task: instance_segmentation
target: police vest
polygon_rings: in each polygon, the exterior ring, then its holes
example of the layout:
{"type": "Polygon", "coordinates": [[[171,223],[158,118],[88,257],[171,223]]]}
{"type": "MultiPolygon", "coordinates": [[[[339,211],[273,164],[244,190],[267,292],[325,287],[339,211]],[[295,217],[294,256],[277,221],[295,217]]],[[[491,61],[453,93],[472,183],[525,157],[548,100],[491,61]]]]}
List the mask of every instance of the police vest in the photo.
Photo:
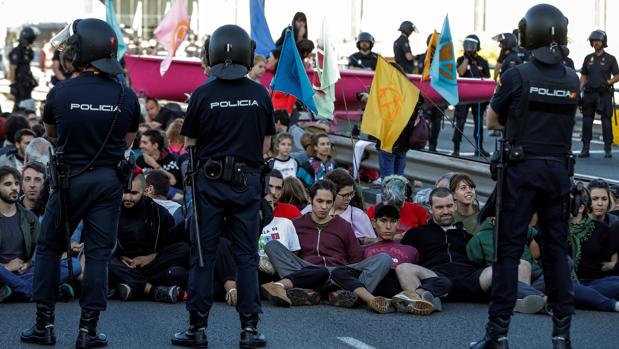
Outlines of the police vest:
{"type": "Polygon", "coordinates": [[[522,92],[519,106],[513,110],[507,121],[506,130],[507,140],[514,146],[522,146],[526,154],[544,156],[562,157],[569,153],[577,106],[577,95],[579,91],[579,80],[574,71],[563,66],[564,74],[559,78],[553,78],[549,77],[533,63],[519,65],[513,68],[519,71],[522,82],[522,92]]]}

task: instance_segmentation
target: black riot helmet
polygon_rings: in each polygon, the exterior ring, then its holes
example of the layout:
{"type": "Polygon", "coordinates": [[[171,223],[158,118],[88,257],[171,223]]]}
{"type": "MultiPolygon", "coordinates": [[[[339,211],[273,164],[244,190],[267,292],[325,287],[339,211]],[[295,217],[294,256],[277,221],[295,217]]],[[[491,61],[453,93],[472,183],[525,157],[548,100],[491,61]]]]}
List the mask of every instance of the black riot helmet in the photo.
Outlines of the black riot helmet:
{"type": "Polygon", "coordinates": [[[19,38],[18,40],[20,44],[24,46],[31,45],[36,39],[39,33],[38,28],[34,27],[27,26],[22,29],[20,33],[19,38]]]}
{"type": "Polygon", "coordinates": [[[480,51],[481,47],[480,46],[480,40],[478,36],[474,34],[473,34],[466,36],[463,42],[463,51],[466,52],[476,52],[480,51]]]}
{"type": "Polygon", "coordinates": [[[65,28],[51,40],[53,46],[63,52],[63,57],[72,63],[77,69],[83,69],[92,66],[105,73],[113,75],[122,73],[122,68],[117,59],[118,43],[118,39],[114,31],[110,25],[102,20],[93,18],[75,20],[65,28]]]}
{"type": "Polygon", "coordinates": [[[507,49],[512,50],[517,47],[518,43],[517,41],[517,37],[512,33],[503,33],[495,36],[493,39],[499,42],[501,48],[503,49],[507,49]]]}
{"type": "Polygon", "coordinates": [[[244,77],[253,63],[253,59],[255,47],[255,43],[250,37],[245,30],[236,25],[224,25],[215,30],[209,40],[208,53],[208,57],[211,68],[211,74],[217,78],[229,80],[238,79],[244,77]]]}
{"type": "Polygon", "coordinates": [[[563,55],[562,51],[567,49],[567,32],[568,20],[559,9],[551,5],[545,4],[540,4],[529,9],[525,15],[520,21],[518,26],[520,37],[520,43],[525,49],[530,50],[533,56],[539,60],[549,64],[553,64],[561,62],[563,55]]]}
{"type": "Polygon", "coordinates": [[[408,21],[403,21],[400,25],[400,26],[398,30],[409,36],[413,33],[411,32],[418,32],[418,31],[416,27],[412,22],[408,21]]]}
{"type": "Polygon", "coordinates": [[[359,50],[361,50],[360,45],[360,43],[364,41],[369,43],[370,44],[369,49],[370,51],[373,48],[375,41],[374,37],[369,33],[367,32],[363,32],[359,33],[356,39],[356,45],[359,50]]]}
{"type": "Polygon", "coordinates": [[[593,46],[593,40],[598,40],[602,41],[602,44],[603,48],[607,48],[607,37],[606,32],[602,31],[604,30],[597,30],[593,31],[590,35],[588,39],[590,43],[591,46],[593,46]]]}

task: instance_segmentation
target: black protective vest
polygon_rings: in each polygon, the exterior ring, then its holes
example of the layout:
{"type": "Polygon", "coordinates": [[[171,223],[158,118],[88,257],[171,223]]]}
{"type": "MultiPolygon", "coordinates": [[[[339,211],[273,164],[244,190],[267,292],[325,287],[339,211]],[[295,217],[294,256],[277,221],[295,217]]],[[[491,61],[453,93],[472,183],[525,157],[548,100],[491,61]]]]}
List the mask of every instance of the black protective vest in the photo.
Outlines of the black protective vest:
{"type": "Polygon", "coordinates": [[[507,121],[506,130],[507,139],[512,146],[522,146],[526,155],[562,157],[570,153],[572,136],[577,106],[577,95],[579,91],[579,79],[575,72],[562,66],[564,73],[562,77],[558,78],[549,77],[534,63],[520,64],[513,68],[519,71],[522,81],[522,92],[519,104],[513,111],[507,121]]]}

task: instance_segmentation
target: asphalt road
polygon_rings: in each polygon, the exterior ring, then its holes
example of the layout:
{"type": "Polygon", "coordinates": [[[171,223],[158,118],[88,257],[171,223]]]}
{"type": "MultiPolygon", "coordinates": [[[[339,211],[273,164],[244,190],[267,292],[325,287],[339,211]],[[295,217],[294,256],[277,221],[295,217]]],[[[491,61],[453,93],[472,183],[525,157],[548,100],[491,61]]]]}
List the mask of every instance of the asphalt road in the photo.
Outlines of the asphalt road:
{"type": "MultiPolygon", "coordinates": [[[[266,303],[259,328],[266,335],[269,342],[268,348],[292,348],[296,349],[315,348],[370,349],[413,348],[417,349],[466,348],[469,341],[474,340],[482,334],[488,306],[480,304],[446,304],[443,312],[424,317],[399,313],[383,315],[374,314],[362,307],[355,309],[343,309],[324,305],[309,307],[277,308],[266,303]]],[[[102,313],[99,329],[109,334],[110,348],[172,348],[170,338],[174,332],[183,329],[187,324],[187,315],[184,304],[171,305],[147,302],[122,303],[118,301],[111,301],[106,312],[102,313]]],[[[574,348],[589,349],[619,349],[619,314],[587,311],[578,311],[573,321],[572,332],[574,348]]],[[[518,349],[533,348],[537,349],[550,348],[551,319],[547,316],[516,314],[513,319],[510,335],[510,347],[518,349]]],[[[24,345],[19,342],[19,331],[34,321],[34,304],[0,304],[0,348],[39,348],[31,345],[24,345]]],[[[208,334],[209,338],[209,348],[238,348],[238,316],[233,308],[218,302],[211,312],[208,334]]],[[[77,302],[58,304],[56,315],[57,348],[73,348],[79,317],[79,307],[77,302]]]]}

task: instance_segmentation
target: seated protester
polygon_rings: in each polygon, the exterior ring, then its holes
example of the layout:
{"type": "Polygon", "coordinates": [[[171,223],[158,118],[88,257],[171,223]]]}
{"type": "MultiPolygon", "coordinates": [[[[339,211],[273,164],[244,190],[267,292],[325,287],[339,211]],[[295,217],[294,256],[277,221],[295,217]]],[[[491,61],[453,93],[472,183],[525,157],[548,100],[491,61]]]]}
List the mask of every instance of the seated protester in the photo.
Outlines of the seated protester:
{"type": "MultiPolygon", "coordinates": [[[[394,175],[385,178],[382,184],[382,200],[385,202],[390,202],[398,207],[400,211],[400,218],[399,225],[395,239],[400,240],[405,232],[410,229],[423,225],[428,221],[428,214],[424,208],[417,204],[413,203],[407,200],[412,194],[412,188],[409,182],[404,176],[394,175]]],[[[367,211],[369,218],[373,219],[376,205],[372,205],[367,211]]]]}
{"type": "Polygon", "coordinates": [[[150,124],[153,129],[162,130],[166,130],[169,124],[175,120],[180,118],[181,120],[183,117],[183,113],[181,107],[176,103],[168,103],[160,109],[155,118],[150,124]]]}
{"type": "Polygon", "coordinates": [[[430,192],[435,188],[441,187],[449,189],[449,185],[452,177],[457,174],[453,172],[449,172],[440,176],[436,181],[434,187],[426,188],[421,189],[416,192],[412,200],[413,202],[418,204],[424,207],[427,211],[429,206],[428,202],[430,192]]]}
{"type": "MultiPolygon", "coordinates": [[[[40,226],[37,217],[18,202],[20,176],[16,169],[3,165],[0,169],[0,303],[12,295],[21,300],[29,301],[32,297],[34,272],[33,259],[40,226]]],[[[73,289],[67,283],[71,281],[68,273],[67,260],[63,259],[61,263],[59,283],[60,299],[73,298],[73,289]]],[[[72,262],[74,276],[78,276],[81,270],[78,261],[73,257],[72,262]]]]}
{"type": "MultiPolygon", "coordinates": [[[[299,164],[305,164],[309,162],[310,157],[316,154],[312,145],[312,139],[313,133],[307,131],[301,134],[299,141],[303,150],[296,151],[290,155],[296,159],[299,164]]],[[[302,174],[299,170],[296,175],[307,185],[312,182],[311,173],[307,172],[302,174]]]]}
{"type": "Polygon", "coordinates": [[[144,195],[146,181],[143,174],[137,174],[133,180],[131,192],[123,194],[123,204],[120,215],[118,227],[118,245],[109,264],[110,280],[116,285],[121,300],[127,301],[146,295],[155,301],[171,303],[175,303],[182,300],[184,295],[181,287],[185,288],[188,275],[187,270],[189,263],[189,245],[185,242],[178,242],[178,237],[172,236],[171,230],[174,225],[173,219],[166,209],[156,203],[150,198],[144,195]]]}
{"type": "Polygon", "coordinates": [[[20,130],[15,133],[15,149],[4,154],[0,156],[0,166],[9,166],[15,168],[20,174],[24,165],[25,151],[29,143],[35,138],[36,138],[36,134],[30,129],[26,128],[20,130]]]}
{"type": "Polygon", "coordinates": [[[454,198],[456,205],[456,209],[454,213],[455,222],[462,222],[464,229],[468,232],[474,235],[478,233],[480,228],[478,221],[478,217],[480,210],[476,195],[476,186],[473,180],[466,174],[457,174],[450,180],[449,189],[454,194],[454,198]]]}
{"type": "Polygon", "coordinates": [[[447,294],[451,287],[451,282],[445,278],[439,278],[434,272],[414,264],[418,263],[418,253],[414,247],[402,244],[394,240],[399,222],[399,211],[397,206],[387,203],[379,203],[376,210],[376,217],[371,221],[380,240],[365,247],[364,252],[364,258],[368,258],[379,253],[386,253],[391,256],[392,260],[391,270],[379,284],[374,293],[387,298],[392,298],[392,304],[402,311],[418,315],[429,315],[434,311],[442,311],[442,305],[439,297],[447,294]]]}
{"type": "Polygon", "coordinates": [[[619,217],[619,185],[615,184],[614,184],[610,186],[611,191],[613,194],[615,206],[608,213],[616,216],[619,217]]]}
{"type": "Polygon", "coordinates": [[[184,137],[180,133],[184,119],[177,119],[171,122],[166,130],[166,136],[168,140],[168,147],[167,149],[169,153],[174,155],[178,157],[179,161],[177,162],[182,163],[183,157],[188,153],[184,148],[184,137]]]}
{"type": "Polygon", "coordinates": [[[382,253],[364,260],[362,251],[349,223],[338,216],[329,215],[333,205],[336,187],[330,180],[318,180],[310,189],[313,210],[293,222],[299,239],[301,249],[297,256],[291,252],[279,241],[272,241],[265,245],[265,251],[278,274],[282,279],[277,282],[270,282],[261,286],[261,293],[276,305],[283,306],[317,304],[322,296],[313,290],[320,289],[329,293],[329,302],[336,306],[352,307],[359,298],[365,301],[371,310],[380,313],[387,313],[395,310],[385,297],[376,297],[371,293],[389,270],[392,262],[390,256],[382,253]]]}
{"type": "Polygon", "coordinates": [[[138,157],[135,163],[146,173],[154,169],[163,170],[168,177],[171,185],[182,190],[182,180],[180,168],[176,158],[165,150],[165,139],[163,133],[157,130],[147,130],[141,135],[140,142],[140,148],[143,152],[142,156],[138,157]]]}
{"type": "Polygon", "coordinates": [[[324,179],[325,175],[333,170],[337,167],[336,162],[331,157],[331,143],[328,134],[324,133],[317,133],[312,136],[312,146],[315,152],[314,155],[310,157],[308,163],[302,164],[302,168],[311,176],[311,183],[318,180],[324,179]]]}
{"type": "Polygon", "coordinates": [[[150,97],[146,97],[145,102],[145,106],[147,113],[145,120],[145,123],[149,125],[149,126],[154,122],[156,117],[160,111],[161,107],[158,100],[156,98],[150,97]]]}
{"type": "Polygon", "coordinates": [[[452,283],[452,288],[446,298],[451,301],[488,302],[492,276],[492,271],[491,267],[484,268],[479,265],[468,260],[466,252],[466,245],[473,236],[464,230],[461,223],[456,224],[454,218],[455,205],[452,192],[445,188],[435,188],[431,193],[429,199],[431,218],[429,222],[422,226],[410,229],[403,237],[401,243],[405,245],[410,245],[416,248],[419,254],[419,265],[433,271],[440,276],[447,277],[452,283]]]}
{"type": "Polygon", "coordinates": [[[23,115],[17,114],[10,114],[6,119],[3,129],[4,137],[4,141],[0,150],[0,159],[2,159],[2,155],[4,155],[10,152],[14,152],[16,148],[15,143],[16,133],[23,129],[29,129],[30,125],[27,119],[23,115]]]}
{"type": "Polygon", "coordinates": [[[275,169],[280,171],[284,178],[296,176],[299,166],[299,164],[296,159],[292,158],[290,155],[292,148],[293,137],[288,133],[284,132],[282,133],[278,133],[274,142],[274,148],[275,156],[268,161],[268,165],[271,169],[275,169]]]}
{"type": "MultiPolygon", "coordinates": [[[[288,132],[288,128],[290,123],[290,117],[287,111],[283,109],[278,109],[280,110],[275,110],[275,114],[274,115],[276,131],[278,134],[281,133],[288,132]]],[[[303,131],[301,128],[301,133],[302,135],[303,131]]],[[[292,133],[291,136],[292,138],[292,133]]]]}
{"type": "Polygon", "coordinates": [[[45,167],[48,163],[50,159],[49,154],[49,149],[53,146],[45,138],[37,137],[39,138],[34,138],[26,148],[24,160],[26,164],[33,162],[37,162],[41,164],[45,167]]]}
{"type": "Polygon", "coordinates": [[[277,202],[290,204],[294,206],[299,210],[304,208],[311,203],[307,190],[303,184],[298,178],[294,177],[289,177],[283,179],[283,184],[280,198],[277,202]]]}
{"type": "Polygon", "coordinates": [[[145,178],[146,180],[146,187],[144,191],[144,194],[152,199],[156,203],[166,208],[168,212],[174,219],[175,226],[183,221],[183,213],[180,204],[174,201],[166,199],[170,185],[168,176],[162,170],[152,170],[146,174],[145,178]]]}
{"type": "MultiPolygon", "coordinates": [[[[327,174],[325,178],[331,181],[336,185],[336,194],[333,206],[330,215],[333,216],[338,215],[350,224],[356,237],[363,244],[367,244],[376,241],[376,235],[369,218],[363,210],[358,207],[354,207],[351,202],[355,197],[357,191],[354,180],[350,174],[342,168],[338,168],[327,174]]],[[[312,206],[309,205],[300,212],[304,214],[312,211],[312,206]]]]}
{"type": "Polygon", "coordinates": [[[284,179],[281,172],[275,169],[269,173],[269,192],[272,197],[274,202],[273,215],[275,217],[280,217],[287,218],[293,220],[301,216],[301,213],[297,207],[291,204],[280,202],[280,197],[281,197],[284,179]]]}
{"type": "Polygon", "coordinates": [[[21,205],[32,211],[35,206],[37,198],[41,195],[41,193],[45,186],[45,175],[46,169],[41,163],[35,162],[31,162],[24,165],[21,185],[22,195],[19,199],[21,205]]]}
{"type": "Polygon", "coordinates": [[[590,182],[587,187],[589,191],[591,199],[591,211],[588,215],[593,219],[602,222],[609,226],[619,220],[617,216],[608,214],[610,210],[614,208],[613,195],[607,182],[601,179],[597,179],[590,182]]]}

